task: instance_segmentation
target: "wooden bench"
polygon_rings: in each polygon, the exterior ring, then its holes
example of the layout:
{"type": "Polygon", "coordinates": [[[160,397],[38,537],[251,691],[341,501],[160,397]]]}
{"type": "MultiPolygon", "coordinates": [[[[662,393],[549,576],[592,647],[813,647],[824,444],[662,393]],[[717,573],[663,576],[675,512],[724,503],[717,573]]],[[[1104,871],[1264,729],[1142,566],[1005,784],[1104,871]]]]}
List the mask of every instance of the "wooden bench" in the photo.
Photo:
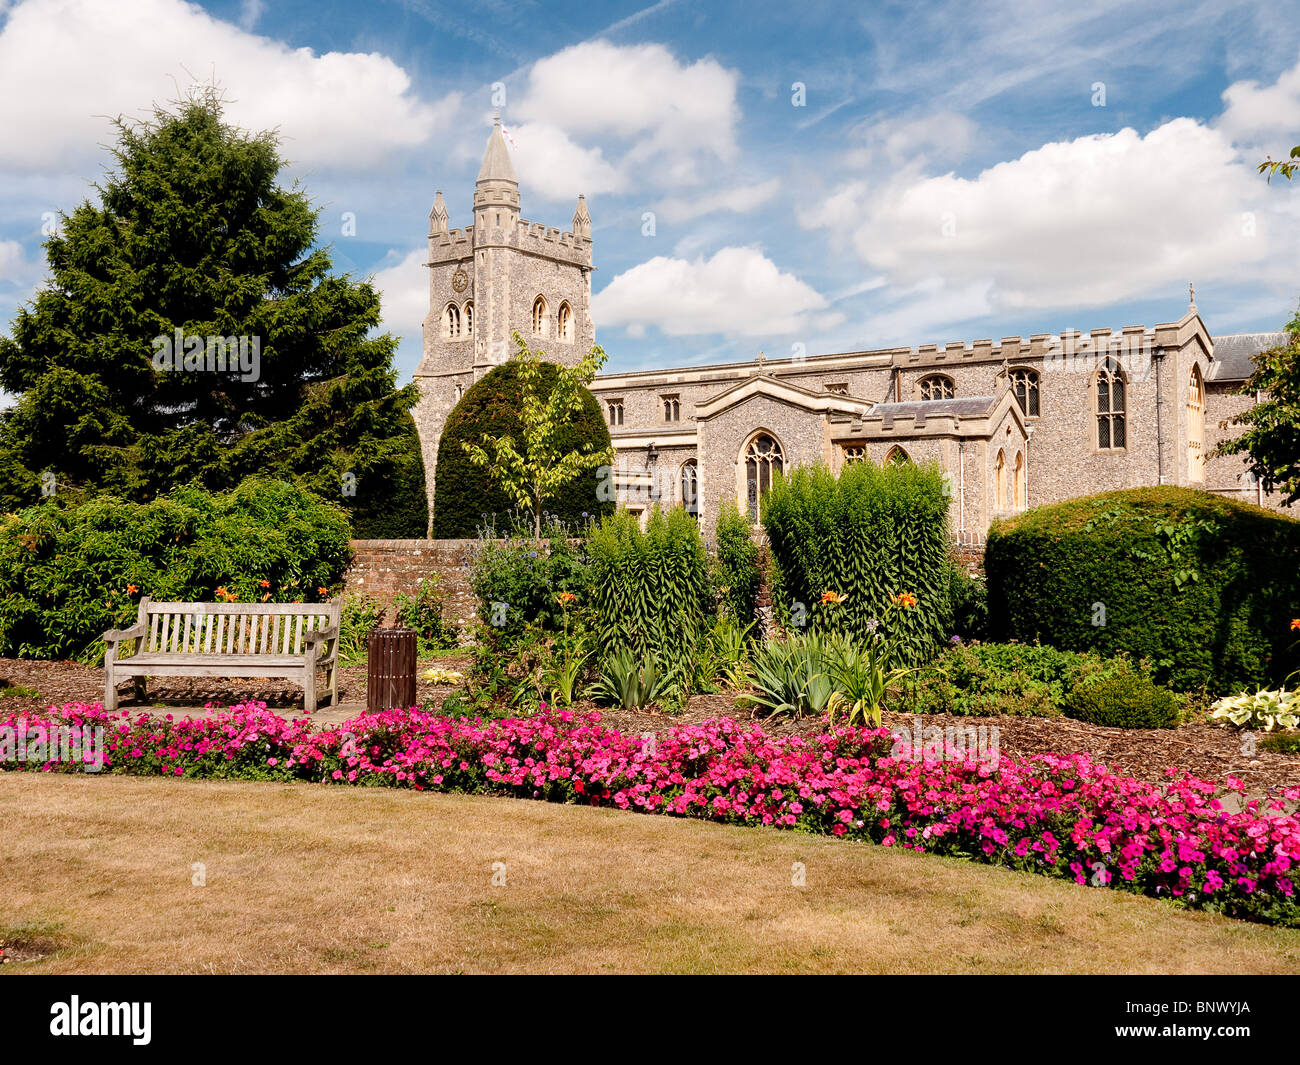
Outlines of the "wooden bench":
{"type": "Polygon", "coordinates": [[[291,679],[303,686],[305,712],[312,713],[317,707],[317,671],[326,670],[326,689],[334,706],[338,700],[337,674],[341,601],[338,597],[326,603],[208,603],[154,602],[147,596],[140,601],[137,622],[130,628],[105,632],[105,710],[117,709],[117,685],[127,678],[134,681],[137,696],[144,698],[146,676],[262,677],[291,679]],[[135,641],[134,653],[126,656],[122,650],[129,641],[135,641]]]}

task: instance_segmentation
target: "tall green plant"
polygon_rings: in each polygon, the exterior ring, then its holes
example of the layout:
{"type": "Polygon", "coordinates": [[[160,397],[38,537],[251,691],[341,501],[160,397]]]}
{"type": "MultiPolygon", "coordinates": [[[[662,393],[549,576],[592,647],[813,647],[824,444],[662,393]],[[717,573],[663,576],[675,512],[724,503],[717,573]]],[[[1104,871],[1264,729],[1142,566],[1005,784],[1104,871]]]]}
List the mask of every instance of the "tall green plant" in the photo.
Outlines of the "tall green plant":
{"type": "Polygon", "coordinates": [[[877,631],[897,642],[902,664],[916,664],[932,656],[947,636],[951,620],[949,583],[947,517],[949,499],[938,463],[877,465],[866,462],[849,465],[837,479],[825,466],[801,467],[777,479],[763,500],[762,519],[769,538],[773,565],[772,592],[779,616],[796,628],[802,619],[815,630],[847,633],[862,643],[877,631]],[[903,593],[916,598],[914,608],[894,612],[885,625],[891,604],[903,593]],[[841,603],[827,592],[847,597],[841,603]]]}
{"type": "Polygon", "coordinates": [[[752,539],[750,525],[733,501],[724,501],[719,514],[715,533],[717,548],[715,576],[719,597],[724,613],[743,629],[756,621],[757,604],[761,581],[759,565],[759,549],[752,539]]]}
{"type": "Polygon", "coordinates": [[[708,579],[708,560],[697,522],[680,507],[665,512],[655,507],[643,532],[635,515],[619,511],[593,531],[588,544],[595,609],[595,629],[601,654],[606,658],[625,648],[640,657],[655,660],[679,695],[685,695],[693,672],[691,656],[702,631],[711,625],[713,612],[708,579]]]}

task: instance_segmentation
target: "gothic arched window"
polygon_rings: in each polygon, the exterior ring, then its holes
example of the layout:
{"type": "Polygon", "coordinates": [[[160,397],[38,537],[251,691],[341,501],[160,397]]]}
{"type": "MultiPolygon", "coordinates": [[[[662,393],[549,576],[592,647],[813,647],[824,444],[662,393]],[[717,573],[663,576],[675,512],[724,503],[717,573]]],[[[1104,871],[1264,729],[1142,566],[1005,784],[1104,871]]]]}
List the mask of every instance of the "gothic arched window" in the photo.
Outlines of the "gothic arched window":
{"type": "Polygon", "coordinates": [[[745,508],[752,523],[758,523],[761,499],[771,487],[775,474],[782,472],[784,464],[783,450],[775,438],[763,431],[751,438],[743,453],[745,476],[745,508]]]}
{"type": "Polygon", "coordinates": [[[1024,507],[1027,493],[1026,475],[1023,452],[1017,452],[1012,473],[1012,503],[1015,508],[1019,509],[1024,507]]]}
{"type": "Polygon", "coordinates": [[[954,398],[955,391],[952,379],[944,375],[934,374],[921,379],[919,383],[920,398],[924,401],[943,400],[954,398]]]}
{"type": "Polygon", "coordinates": [[[557,336],[560,341],[569,342],[573,341],[572,330],[572,311],[570,305],[566,302],[561,302],[557,314],[557,336]]]}
{"type": "Polygon", "coordinates": [[[699,517],[698,466],[697,460],[691,458],[682,464],[680,480],[681,501],[685,510],[694,517],[699,517]]]}
{"type": "Polygon", "coordinates": [[[1030,417],[1038,417],[1040,412],[1039,391],[1039,374],[1034,370],[1026,368],[1013,368],[1009,374],[1011,385],[1020,406],[1023,414],[1030,417]]]}
{"type": "Polygon", "coordinates": [[[906,451],[900,446],[895,446],[886,454],[885,462],[895,464],[907,463],[911,461],[910,457],[906,451]]]}
{"type": "Polygon", "coordinates": [[[999,449],[994,466],[994,510],[1002,510],[1006,508],[1006,462],[1004,452],[999,449]]]}
{"type": "Polygon", "coordinates": [[[1126,448],[1125,384],[1122,372],[1115,359],[1107,358],[1098,371],[1096,378],[1097,447],[1101,450],[1119,450],[1126,448]]]}
{"type": "Polygon", "coordinates": [[[547,305],[544,298],[540,295],[534,300],[532,311],[532,331],[535,336],[544,336],[546,331],[547,311],[547,305]]]}
{"type": "Polygon", "coordinates": [[[473,336],[473,314],[474,308],[473,301],[468,301],[464,304],[463,313],[464,335],[467,339],[473,336]]]}
{"type": "Polygon", "coordinates": [[[459,339],[461,335],[461,316],[459,308],[454,304],[449,304],[445,309],[443,319],[443,330],[444,338],[454,340],[459,339]]]}

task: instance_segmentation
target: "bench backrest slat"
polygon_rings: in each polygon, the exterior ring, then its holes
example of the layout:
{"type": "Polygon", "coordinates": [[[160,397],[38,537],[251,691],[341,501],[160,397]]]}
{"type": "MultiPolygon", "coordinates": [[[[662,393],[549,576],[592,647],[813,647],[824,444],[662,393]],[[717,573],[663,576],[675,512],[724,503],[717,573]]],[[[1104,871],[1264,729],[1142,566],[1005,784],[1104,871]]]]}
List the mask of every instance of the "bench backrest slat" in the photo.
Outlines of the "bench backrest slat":
{"type": "Polygon", "coordinates": [[[154,653],[193,655],[252,655],[256,654],[299,655],[305,653],[308,635],[340,622],[341,609],[337,602],[306,604],[278,603],[191,603],[151,601],[142,605],[142,612],[147,613],[146,636],[148,651],[154,653]]]}

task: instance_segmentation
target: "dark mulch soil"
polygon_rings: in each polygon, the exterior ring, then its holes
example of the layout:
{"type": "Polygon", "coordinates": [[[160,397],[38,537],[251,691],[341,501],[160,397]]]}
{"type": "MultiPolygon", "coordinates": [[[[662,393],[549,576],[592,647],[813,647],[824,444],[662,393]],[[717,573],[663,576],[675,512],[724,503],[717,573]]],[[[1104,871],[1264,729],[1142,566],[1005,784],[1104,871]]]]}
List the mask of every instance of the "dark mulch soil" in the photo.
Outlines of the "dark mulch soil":
{"type": "MultiPolygon", "coordinates": [[[[192,709],[212,702],[223,706],[250,700],[262,701],[280,713],[302,713],[302,689],[295,684],[274,679],[244,678],[194,678],[160,677],[149,682],[147,705],[134,703],[125,684],[119,690],[119,710],[165,707],[192,709]]],[[[87,667],[76,661],[25,660],[0,658],[0,688],[13,685],[37,691],[37,696],[8,695],[0,699],[0,711],[39,711],[53,704],[101,701],[104,693],[102,669],[87,667]]],[[[339,703],[364,707],[366,700],[366,665],[342,666],[339,677],[339,703]]],[[[446,656],[423,664],[463,671],[469,667],[469,656],[446,656]]],[[[438,694],[445,695],[449,689],[427,684],[417,677],[417,703],[438,694]]]]}
{"type": "MultiPolygon", "coordinates": [[[[1040,753],[1088,753],[1118,773],[1156,782],[1164,781],[1167,767],[1182,768],[1203,779],[1218,781],[1229,775],[1241,778],[1250,794],[1300,786],[1300,756],[1259,750],[1251,757],[1243,752],[1243,735],[1234,730],[1206,724],[1186,724],[1171,730],[1120,730],[1070,720],[1004,716],[977,718],[934,715],[924,718],[927,726],[998,726],[1000,753],[1016,759],[1040,753]]],[[[38,695],[0,697],[0,711],[38,712],[52,704],[102,699],[102,671],[71,661],[0,659],[0,687],[17,686],[34,689],[38,695]]],[[[196,708],[210,702],[222,705],[256,699],[283,713],[301,711],[301,690],[292,684],[254,679],[160,678],[150,683],[148,703],[153,707],[196,708]]],[[[599,709],[605,725],[630,733],[657,732],[678,724],[698,723],[725,715],[748,721],[749,708],[737,707],[734,692],[693,696],[684,712],[676,714],[600,709],[585,700],[574,709],[585,712],[599,709]]],[[[340,703],[365,707],[366,666],[344,666],[340,675],[340,703]]],[[[823,728],[821,721],[780,719],[763,721],[764,730],[772,735],[811,734],[823,728]]],[[[445,697],[449,690],[417,681],[417,702],[445,697]]],[[[453,656],[426,663],[459,670],[469,669],[469,656],[453,656]]],[[[886,714],[884,724],[912,726],[913,716],[886,714]]],[[[123,694],[122,709],[134,706],[123,694]]]]}

